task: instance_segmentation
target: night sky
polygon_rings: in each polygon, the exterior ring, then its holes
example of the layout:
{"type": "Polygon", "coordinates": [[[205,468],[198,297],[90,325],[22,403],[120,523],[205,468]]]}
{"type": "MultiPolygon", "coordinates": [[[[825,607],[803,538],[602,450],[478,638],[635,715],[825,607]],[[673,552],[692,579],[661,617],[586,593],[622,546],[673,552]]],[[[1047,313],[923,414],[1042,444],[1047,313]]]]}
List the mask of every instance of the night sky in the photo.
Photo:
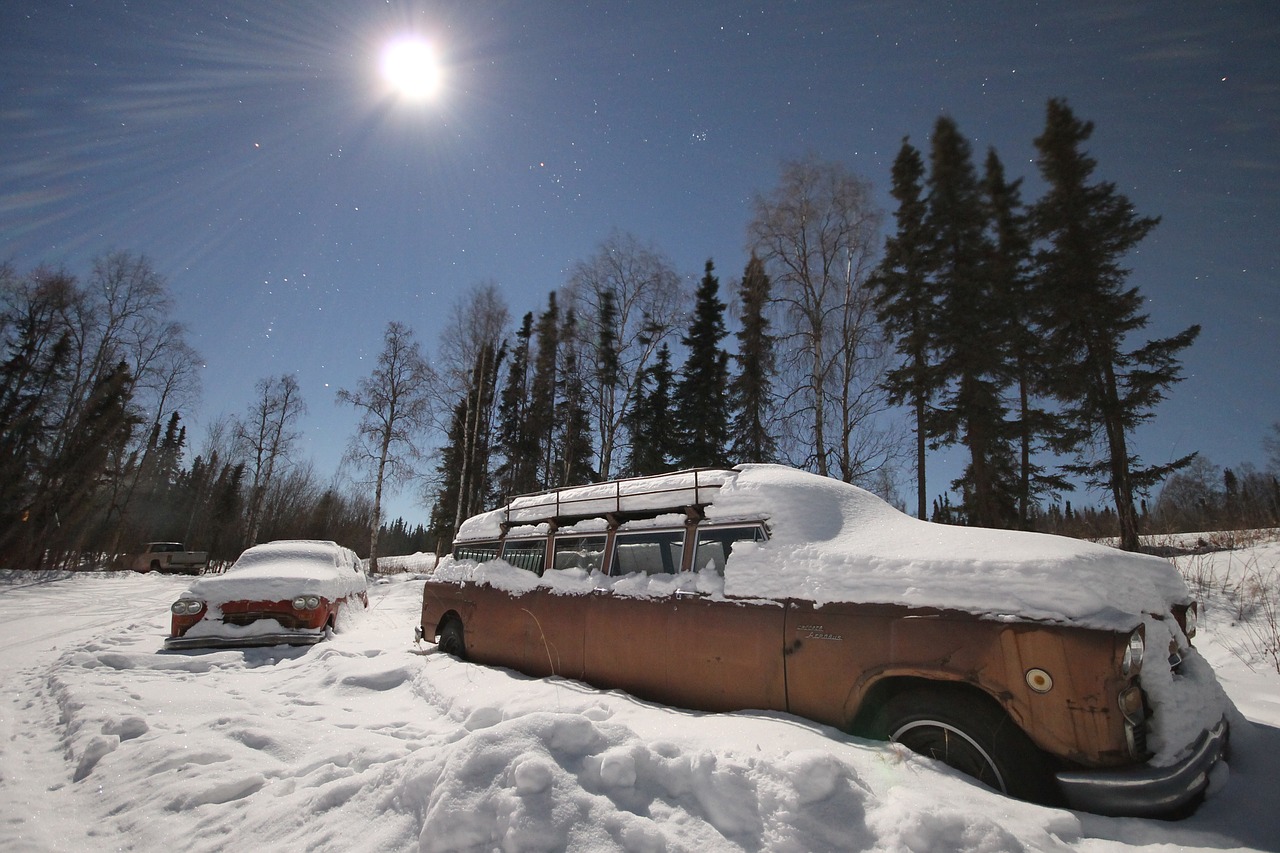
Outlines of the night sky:
{"type": "MultiPolygon", "coordinates": [[[[924,151],[936,117],[953,115],[980,160],[993,145],[1030,202],[1041,195],[1032,141],[1042,130],[1046,99],[1065,96],[1078,117],[1097,125],[1087,149],[1098,162],[1096,179],[1114,181],[1141,214],[1164,218],[1128,263],[1152,314],[1146,337],[1168,335],[1198,321],[1205,331],[1183,360],[1187,376],[1135,442],[1146,463],[1160,463],[1198,449],[1217,465],[1263,464],[1261,439],[1280,414],[1280,2],[715,2],[242,2],[5,0],[0,5],[0,256],[24,271],[45,262],[87,277],[93,257],[114,249],[144,254],[167,280],[205,366],[201,409],[183,413],[195,450],[210,419],[247,410],[257,378],[295,372],[310,410],[304,450],[323,481],[333,472],[356,419],[333,395],[369,373],[390,319],[408,322],[430,353],[451,307],[472,284],[496,281],[516,318],[534,309],[615,230],[662,250],[692,282],[713,257],[727,297],[746,260],[751,197],[776,185],[781,162],[811,154],[843,163],[873,183],[891,225],[888,171],[905,136],[924,151]],[[384,45],[405,33],[427,38],[442,66],[439,90],[415,101],[392,93],[378,67],[384,45]]],[[[390,510],[426,522],[408,492],[390,510]]],[[[941,487],[948,458],[931,457],[931,481],[941,487]]]]}

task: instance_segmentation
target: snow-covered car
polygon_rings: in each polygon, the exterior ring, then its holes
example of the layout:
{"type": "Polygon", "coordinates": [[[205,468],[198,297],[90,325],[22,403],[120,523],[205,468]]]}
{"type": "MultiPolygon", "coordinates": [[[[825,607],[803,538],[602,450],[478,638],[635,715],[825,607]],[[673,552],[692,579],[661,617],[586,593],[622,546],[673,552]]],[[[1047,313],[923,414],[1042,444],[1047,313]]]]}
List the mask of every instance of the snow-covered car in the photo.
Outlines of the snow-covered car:
{"type": "Polygon", "coordinates": [[[150,571],[165,573],[177,573],[199,575],[207,564],[208,560],[207,552],[186,550],[184,544],[173,542],[153,542],[147,543],[142,552],[123,556],[122,563],[126,568],[142,573],[150,571]]]}
{"type": "Polygon", "coordinates": [[[313,644],[325,638],[328,632],[337,629],[342,610],[367,607],[367,579],[360,560],[353,551],[328,540],[282,540],[254,546],[245,551],[225,574],[201,576],[171,607],[171,634],[165,641],[165,649],[313,644]]]}
{"type": "Polygon", "coordinates": [[[440,649],[476,663],[505,666],[536,676],[559,675],[671,705],[708,711],[761,710],[789,712],[861,736],[898,742],[1017,797],[1108,814],[1153,815],[1181,812],[1197,803],[1227,745],[1229,704],[1210,667],[1192,645],[1198,608],[1170,562],[1064,537],[937,525],[910,518],[863,489],[780,466],[753,465],[608,482],[527,495],[463,523],[451,553],[425,585],[419,638],[435,639],[440,649]]]}

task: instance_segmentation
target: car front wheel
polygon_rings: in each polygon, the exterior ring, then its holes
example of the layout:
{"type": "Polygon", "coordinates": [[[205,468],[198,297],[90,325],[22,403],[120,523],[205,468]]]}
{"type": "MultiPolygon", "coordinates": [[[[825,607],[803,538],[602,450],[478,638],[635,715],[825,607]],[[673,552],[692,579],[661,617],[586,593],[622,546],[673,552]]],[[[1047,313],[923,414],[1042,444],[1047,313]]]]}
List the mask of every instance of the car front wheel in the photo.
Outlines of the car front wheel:
{"type": "Polygon", "coordinates": [[[958,690],[934,689],[915,689],[896,695],[888,701],[879,716],[878,734],[885,739],[901,744],[915,752],[942,762],[1004,794],[1038,803],[1053,804],[1060,798],[1042,753],[1027,736],[993,701],[958,690]]]}

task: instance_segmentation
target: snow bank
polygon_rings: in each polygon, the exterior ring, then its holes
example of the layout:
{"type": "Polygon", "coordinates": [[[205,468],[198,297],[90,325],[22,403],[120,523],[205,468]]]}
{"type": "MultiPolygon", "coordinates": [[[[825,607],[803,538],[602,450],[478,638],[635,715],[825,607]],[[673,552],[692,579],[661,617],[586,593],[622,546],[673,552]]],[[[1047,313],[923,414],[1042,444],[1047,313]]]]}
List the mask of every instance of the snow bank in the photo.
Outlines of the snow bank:
{"type": "Polygon", "coordinates": [[[1236,722],[1230,777],[1191,818],[1173,822],[1083,815],[1008,800],[925,758],[782,714],[701,714],[663,707],[562,679],[535,679],[414,648],[409,639],[421,605],[422,584],[403,577],[372,588],[373,604],[356,629],[317,647],[158,654],[180,578],[122,572],[0,578],[0,705],[0,849],[42,851],[125,849],[137,851],[256,849],[326,851],[509,850],[626,851],[1045,850],[1275,850],[1280,833],[1276,764],[1280,759],[1280,684],[1274,671],[1249,668],[1228,650],[1247,636],[1215,606],[1199,639],[1259,726],[1236,722]]]}

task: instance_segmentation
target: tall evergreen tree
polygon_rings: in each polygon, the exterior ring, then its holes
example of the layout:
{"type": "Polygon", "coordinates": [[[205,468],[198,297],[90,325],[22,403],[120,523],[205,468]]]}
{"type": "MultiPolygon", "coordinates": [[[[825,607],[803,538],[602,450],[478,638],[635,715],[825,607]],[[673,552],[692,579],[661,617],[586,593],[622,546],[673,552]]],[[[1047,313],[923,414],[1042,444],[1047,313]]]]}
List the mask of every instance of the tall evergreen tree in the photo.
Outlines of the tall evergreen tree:
{"type": "Polygon", "coordinates": [[[209,539],[209,552],[211,559],[232,560],[240,553],[244,534],[241,528],[243,501],[242,492],[247,464],[241,462],[234,465],[224,465],[213,487],[211,497],[211,533],[209,539]]]}
{"type": "Polygon", "coordinates": [[[727,462],[729,420],[728,375],[728,354],[719,346],[727,333],[724,321],[725,304],[718,297],[719,279],[714,274],[714,263],[709,259],[696,293],[694,313],[687,334],[681,338],[688,354],[675,390],[677,432],[680,438],[677,460],[680,467],[724,466],[727,462]]]}
{"type": "Polygon", "coordinates": [[[626,427],[631,436],[631,442],[626,469],[628,474],[635,476],[662,473],[673,470],[679,440],[676,428],[672,402],[673,375],[669,347],[664,343],[659,349],[654,364],[642,371],[637,393],[624,418],[626,427]]]}
{"type": "Polygon", "coordinates": [[[772,383],[775,373],[774,339],[770,332],[766,311],[770,298],[770,282],[761,260],[753,252],[745,268],[739,290],[739,299],[741,306],[740,329],[737,333],[738,346],[735,360],[739,369],[730,382],[729,394],[734,414],[729,437],[729,456],[733,461],[759,463],[774,462],[777,458],[777,444],[770,428],[773,411],[772,383]]]}
{"type": "Polygon", "coordinates": [[[504,502],[499,499],[534,491],[537,487],[536,470],[536,441],[529,428],[529,368],[530,344],[533,333],[533,314],[527,312],[516,335],[516,345],[513,351],[499,403],[496,433],[496,446],[503,459],[496,472],[495,481],[496,488],[495,503],[504,502]]]}
{"type": "Polygon", "coordinates": [[[587,407],[585,382],[580,369],[576,345],[576,316],[573,310],[569,308],[560,337],[563,352],[558,379],[555,438],[556,442],[556,475],[550,485],[578,485],[593,481],[596,477],[591,467],[592,446],[590,428],[591,415],[587,407]]]}
{"type": "Polygon", "coordinates": [[[964,495],[963,511],[972,524],[990,527],[1010,527],[1016,516],[1014,501],[1014,465],[1008,438],[1004,392],[1008,386],[1007,345],[1010,322],[1005,305],[994,290],[988,261],[993,253],[985,232],[986,218],[970,148],[953,119],[945,116],[938,118],[931,141],[928,210],[925,224],[933,244],[937,315],[933,338],[937,353],[937,368],[943,385],[933,417],[933,434],[946,444],[957,440],[970,451],[965,473],[954,484],[964,495]]]}
{"type": "Polygon", "coordinates": [[[1201,327],[1194,325],[1173,336],[1150,341],[1135,349],[1126,349],[1128,338],[1145,327],[1149,317],[1141,311],[1143,300],[1137,288],[1125,285],[1129,271],[1121,265],[1124,257],[1158,224],[1159,218],[1137,216],[1130,201],[1109,182],[1092,182],[1096,161],[1081,148],[1092,134],[1093,123],[1078,120],[1063,99],[1049,100],[1045,130],[1036,140],[1039,170],[1049,188],[1033,209],[1034,234],[1043,244],[1035,256],[1038,281],[1046,306],[1045,345],[1055,357],[1052,389],[1069,427],[1059,443],[1059,449],[1076,453],[1078,461],[1067,470],[1086,479],[1092,486],[1109,490],[1115,503],[1121,546],[1128,551],[1139,548],[1139,521],[1134,496],[1190,462],[1195,453],[1161,466],[1144,467],[1128,445],[1134,428],[1151,418],[1170,386],[1181,378],[1179,354],[1197,338],[1201,327]]]}
{"type": "Polygon", "coordinates": [[[895,213],[897,232],[886,240],[885,253],[874,280],[878,289],[877,310],[881,321],[893,338],[902,363],[887,374],[885,383],[893,403],[910,405],[914,420],[917,518],[927,518],[926,452],[928,435],[928,406],[937,388],[938,381],[932,363],[931,349],[936,318],[935,294],[931,275],[933,263],[932,244],[926,225],[928,206],[923,187],[925,169],[921,154],[905,138],[893,165],[891,193],[898,203],[895,213]]]}
{"type": "Polygon", "coordinates": [[[129,409],[134,379],[126,364],[121,362],[96,383],[60,454],[45,468],[31,518],[26,564],[42,568],[54,565],[61,555],[48,543],[60,540],[64,550],[77,550],[87,532],[87,528],[99,482],[111,456],[122,452],[139,420],[129,409]],[[55,527],[70,531],[72,537],[52,537],[55,527]]]}
{"type": "Polygon", "coordinates": [[[1021,179],[1008,181],[1002,164],[995,150],[990,148],[984,168],[982,191],[987,213],[991,251],[988,272],[996,301],[1005,307],[1009,370],[1017,398],[1015,419],[1010,425],[1018,452],[1018,476],[1016,492],[1018,525],[1024,529],[1031,529],[1033,509],[1038,496],[1072,489],[1069,481],[1034,462],[1034,456],[1058,430],[1057,419],[1038,402],[1047,382],[1046,361],[1040,331],[1041,309],[1031,273],[1031,241],[1027,214],[1020,196],[1021,179]]]}
{"type": "Polygon", "coordinates": [[[535,329],[536,339],[536,350],[526,422],[530,441],[530,449],[535,451],[536,489],[551,486],[554,480],[554,421],[556,401],[559,347],[559,315],[555,291],[548,295],[548,308],[539,318],[535,329]]]}
{"type": "Polygon", "coordinates": [[[464,397],[455,404],[445,445],[442,449],[438,468],[440,485],[433,505],[428,529],[432,547],[438,555],[450,553],[460,514],[462,479],[462,459],[465,449],[468,414],[468,398],[464,397]]]}

